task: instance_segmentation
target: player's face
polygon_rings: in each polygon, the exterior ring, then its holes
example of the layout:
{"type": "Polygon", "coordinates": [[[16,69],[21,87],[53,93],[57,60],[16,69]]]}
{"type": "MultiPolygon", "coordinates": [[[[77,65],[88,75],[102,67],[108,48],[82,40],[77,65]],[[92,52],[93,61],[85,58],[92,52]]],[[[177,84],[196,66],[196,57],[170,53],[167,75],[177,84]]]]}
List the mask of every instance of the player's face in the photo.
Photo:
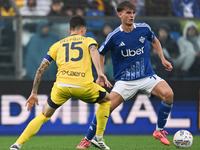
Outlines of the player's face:
{"type": "Polygon", "coordinates": [[[122,24],[129,26],[132,26],[135,18],[135,11],[129,8],[126,9],[118,13],[118,16],[121,18],[122,24]]]}

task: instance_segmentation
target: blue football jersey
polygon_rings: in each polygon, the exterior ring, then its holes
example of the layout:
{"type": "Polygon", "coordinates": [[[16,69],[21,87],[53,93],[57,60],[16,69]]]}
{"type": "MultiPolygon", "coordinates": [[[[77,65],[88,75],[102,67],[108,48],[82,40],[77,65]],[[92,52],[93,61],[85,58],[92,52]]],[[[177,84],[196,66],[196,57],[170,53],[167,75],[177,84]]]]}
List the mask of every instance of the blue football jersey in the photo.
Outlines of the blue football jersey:
{"type": "Polygon", "coordinates": [[[106,39],[98,50],[100,54],[104,55],[110,50],[111,50],[112,60],[113,61],[114,77],[116,81],[119,80],[127,81],[131,80],[135,80],[147,77],[152,75],[155,74],[152,68],[149,55],[149,42],[153,41],[155,37],[154,33],[149,26],[145,23],[134,23],[134,28],[131,32],[127,33],[123,31],[122,27],[120,26],[108,35],[106,39]]]}

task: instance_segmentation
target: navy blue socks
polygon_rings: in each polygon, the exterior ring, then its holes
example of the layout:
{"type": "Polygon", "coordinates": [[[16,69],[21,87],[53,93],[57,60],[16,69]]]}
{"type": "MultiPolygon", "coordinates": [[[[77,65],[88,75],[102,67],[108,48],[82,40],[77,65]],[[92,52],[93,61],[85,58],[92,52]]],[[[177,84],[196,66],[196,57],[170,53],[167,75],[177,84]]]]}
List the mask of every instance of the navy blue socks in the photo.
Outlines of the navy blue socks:
{"type": "Polygon", "coordinates": [[[157,122],[156,131],[164,130],[163,129],[167,121],[168,116],[171,111],[171,109],[173,106],[173,104],[169,104],[163,101],[161,101],[160,110],[159,108],[158,116],[158,120],[157,122]]]}
{"type": "Polygon", "coordinates": [[[86,139],[88,140],[92,140],[96,133],[96,126],[97,124],[96,115],[95,115],[89,128],[86,135],[86,139]]]}

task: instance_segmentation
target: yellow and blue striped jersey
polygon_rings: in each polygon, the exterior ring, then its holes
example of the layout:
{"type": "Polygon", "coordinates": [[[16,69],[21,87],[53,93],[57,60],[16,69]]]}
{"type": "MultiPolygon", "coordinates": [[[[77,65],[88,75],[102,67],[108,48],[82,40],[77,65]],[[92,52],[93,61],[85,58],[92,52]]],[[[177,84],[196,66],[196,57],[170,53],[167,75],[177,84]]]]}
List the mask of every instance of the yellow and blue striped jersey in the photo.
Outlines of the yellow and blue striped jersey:
{"type": "Polygon", "coordinates": [[[59,41],[50,47],[48,54],[45,58],[47,58],[51,63],[51,60],[55,60],[58,67],[57,77],[56,82],[58,83],[62,83],[76,85],[83,86],[93,82],[92,67],[91,54],[90,56],[89,46],[95,44],[93,45],[98,45],[96,41],[92,38],[88,37],[84,37],[80,35],[73,35],[59,41]]]}

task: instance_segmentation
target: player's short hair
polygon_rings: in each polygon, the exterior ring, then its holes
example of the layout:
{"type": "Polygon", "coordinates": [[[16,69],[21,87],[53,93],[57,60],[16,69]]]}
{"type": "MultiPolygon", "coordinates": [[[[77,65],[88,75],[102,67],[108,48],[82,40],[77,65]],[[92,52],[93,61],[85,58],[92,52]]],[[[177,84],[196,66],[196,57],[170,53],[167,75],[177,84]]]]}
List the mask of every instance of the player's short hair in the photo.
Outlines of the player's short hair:
{"type": "Polygon", "coordinates": [[[117,12],[120,12],[128,8],[134,10],[136,13],[136,8],[132,3],[128,1],[123,1],[125,2],[121,2],[117,7],[117,12]]]}
{"type": "Polygon", "coordinates": [[[87,25],[85,19],[81,16],[77,16],[79,15],[72,17],[70,21],[70,30],[73,30],[71,31],[78,29],[80,29],[82,27],[86,27],[87,25]]]}

